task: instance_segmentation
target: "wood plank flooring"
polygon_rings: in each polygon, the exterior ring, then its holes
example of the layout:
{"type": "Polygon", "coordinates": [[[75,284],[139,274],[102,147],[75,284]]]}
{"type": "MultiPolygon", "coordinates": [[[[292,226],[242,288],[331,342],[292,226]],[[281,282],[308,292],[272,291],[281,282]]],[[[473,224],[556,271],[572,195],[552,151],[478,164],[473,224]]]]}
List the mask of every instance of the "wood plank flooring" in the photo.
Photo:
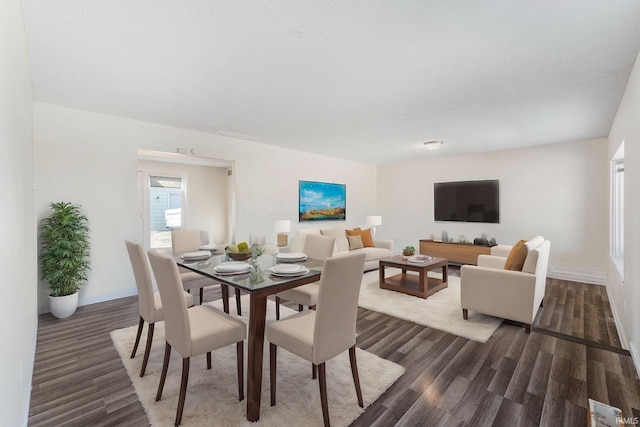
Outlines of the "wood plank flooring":
{"type": "MultiPolygon", "coordinates": [[[[358,309],[358,347],[405,366],[407,372],[355,422],[352,426],[538,426],[586,426],[588,397],[622,408],[624,416],[640,416],[640,380],[627,351],[621,348],[604,287],[549,279],[545,301],[530,335],[520,325],[504,322],[489,341],[483,344],[364,309],[358,309]]],[[[70,319],[58,320],[47,314],[40,316],[29,421],[29,426],[148,426],[148,421],[109,336],[111,330],[138,324],[137,299],[132,297],[83,307],[70,319]]],[[[220,298],[219,286],[205,290],[205,301],[220,298]]],[[[282,421],[294,426],[295,420],[282,421]]]]}

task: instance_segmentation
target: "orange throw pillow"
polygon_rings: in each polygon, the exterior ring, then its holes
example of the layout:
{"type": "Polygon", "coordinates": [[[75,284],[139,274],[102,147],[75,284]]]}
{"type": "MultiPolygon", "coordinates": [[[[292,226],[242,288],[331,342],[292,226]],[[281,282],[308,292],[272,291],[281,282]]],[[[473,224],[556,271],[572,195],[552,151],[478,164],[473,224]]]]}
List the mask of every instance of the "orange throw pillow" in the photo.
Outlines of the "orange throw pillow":
{"type": "Polygon", "coordinates": [[[354,236],[359,235],[361,236],[364,247],[375,247],[373,240],[372,234],[371,233],[371,229],[367,229],[363,230],[360,228],[355,228],[352,230],[345,230],[347,236],[354,236]]]}
{"type": "Polygon", "coordinates": [[[507,270],[518,271],[522,271],[523,266],[525,261],[528,254],[528,250],[525,244],[527,242],[524,240],[520,240],[513,247],[509,254],[505,263],[504,269],[507,270]]]}

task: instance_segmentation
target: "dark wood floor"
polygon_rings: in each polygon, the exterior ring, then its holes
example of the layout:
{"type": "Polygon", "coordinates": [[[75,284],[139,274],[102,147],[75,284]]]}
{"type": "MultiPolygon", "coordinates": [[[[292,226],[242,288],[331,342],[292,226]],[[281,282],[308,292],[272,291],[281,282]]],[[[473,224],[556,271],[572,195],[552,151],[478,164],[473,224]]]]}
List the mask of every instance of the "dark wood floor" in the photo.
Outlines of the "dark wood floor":
{"type": "MultiPolygon", "coordinates": [[[[480,426],[484,425],[505,426],[586,426],[588,397],[622,408],[624,416],[640,416],[640,382],[628,352],[621,348],[605,289],[599,286],[549,279],[544,307],[539,313],[531,335],[527,335],[522,326],[509,322],[503,323],[489,341],[483,344],[364,309],[358,311],[358,346],[404,366],[407,372],[355,422],[352,426],[480,426]]],[[[29,426],[137,426],[148,425],[147,419],[109,336],[111,330],[137,324],[137,299],[134,297],[82,307],[70,319],[58,320],[47,314],[40,317],[29,422],[29,426]]],[[[206,289],[205,301],[220,298],[218,287],[206,289]]]]}

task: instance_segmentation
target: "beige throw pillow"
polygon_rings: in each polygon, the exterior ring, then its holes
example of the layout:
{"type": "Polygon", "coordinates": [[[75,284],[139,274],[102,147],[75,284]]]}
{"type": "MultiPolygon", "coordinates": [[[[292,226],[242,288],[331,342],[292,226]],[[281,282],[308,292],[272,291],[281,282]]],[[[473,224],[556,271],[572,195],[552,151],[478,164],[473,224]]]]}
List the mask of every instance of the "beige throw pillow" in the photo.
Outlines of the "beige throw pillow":
{"type": "Polygon", "coordinates": [[[364,248],[364,247],[361,235],[354,235],[352,236],[347,236],[347,237],[349,244],[349,250],[352,250],[364,248]]]}

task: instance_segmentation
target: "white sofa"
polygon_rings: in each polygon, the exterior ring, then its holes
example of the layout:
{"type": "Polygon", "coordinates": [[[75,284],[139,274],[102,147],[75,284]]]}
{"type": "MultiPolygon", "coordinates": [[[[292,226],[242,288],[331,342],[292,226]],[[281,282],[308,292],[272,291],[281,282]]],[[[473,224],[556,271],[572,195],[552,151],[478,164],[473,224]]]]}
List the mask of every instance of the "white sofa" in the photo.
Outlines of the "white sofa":
{"type": "Polygon", "coordinates": [[[364,271],[373,270],[379,268],[379,260],[388,257],[392,256],[393,244],[393,240],[374,239],[374,247],[366,247],[350,251],[347,236],[344,228],[332,228],[330,229],[302,229],[298,231],[297,235],[292,238],[289,247],[289,252],[303,252],[305,235],[310,234],[325,235],[335,237],[335,244],[333,256],[339,256],[354,252],[360,252],[366,254],[365,266],[364,271]]]}
{"type": "Polygon", "coordinates": [[[545,294],[546,279],[550,247],[550,242],[541,236],[537,236],[525,243],[527,254],[521,271],[504,270],[505,264],[511,250],[511,246],[498,245],[492,248],[491,255],[479,255],[477,266],[465,265],[461,267],[461,306],[464,318],[467,319],[469,310],[524,323],[528,334],[545,294]]]}

